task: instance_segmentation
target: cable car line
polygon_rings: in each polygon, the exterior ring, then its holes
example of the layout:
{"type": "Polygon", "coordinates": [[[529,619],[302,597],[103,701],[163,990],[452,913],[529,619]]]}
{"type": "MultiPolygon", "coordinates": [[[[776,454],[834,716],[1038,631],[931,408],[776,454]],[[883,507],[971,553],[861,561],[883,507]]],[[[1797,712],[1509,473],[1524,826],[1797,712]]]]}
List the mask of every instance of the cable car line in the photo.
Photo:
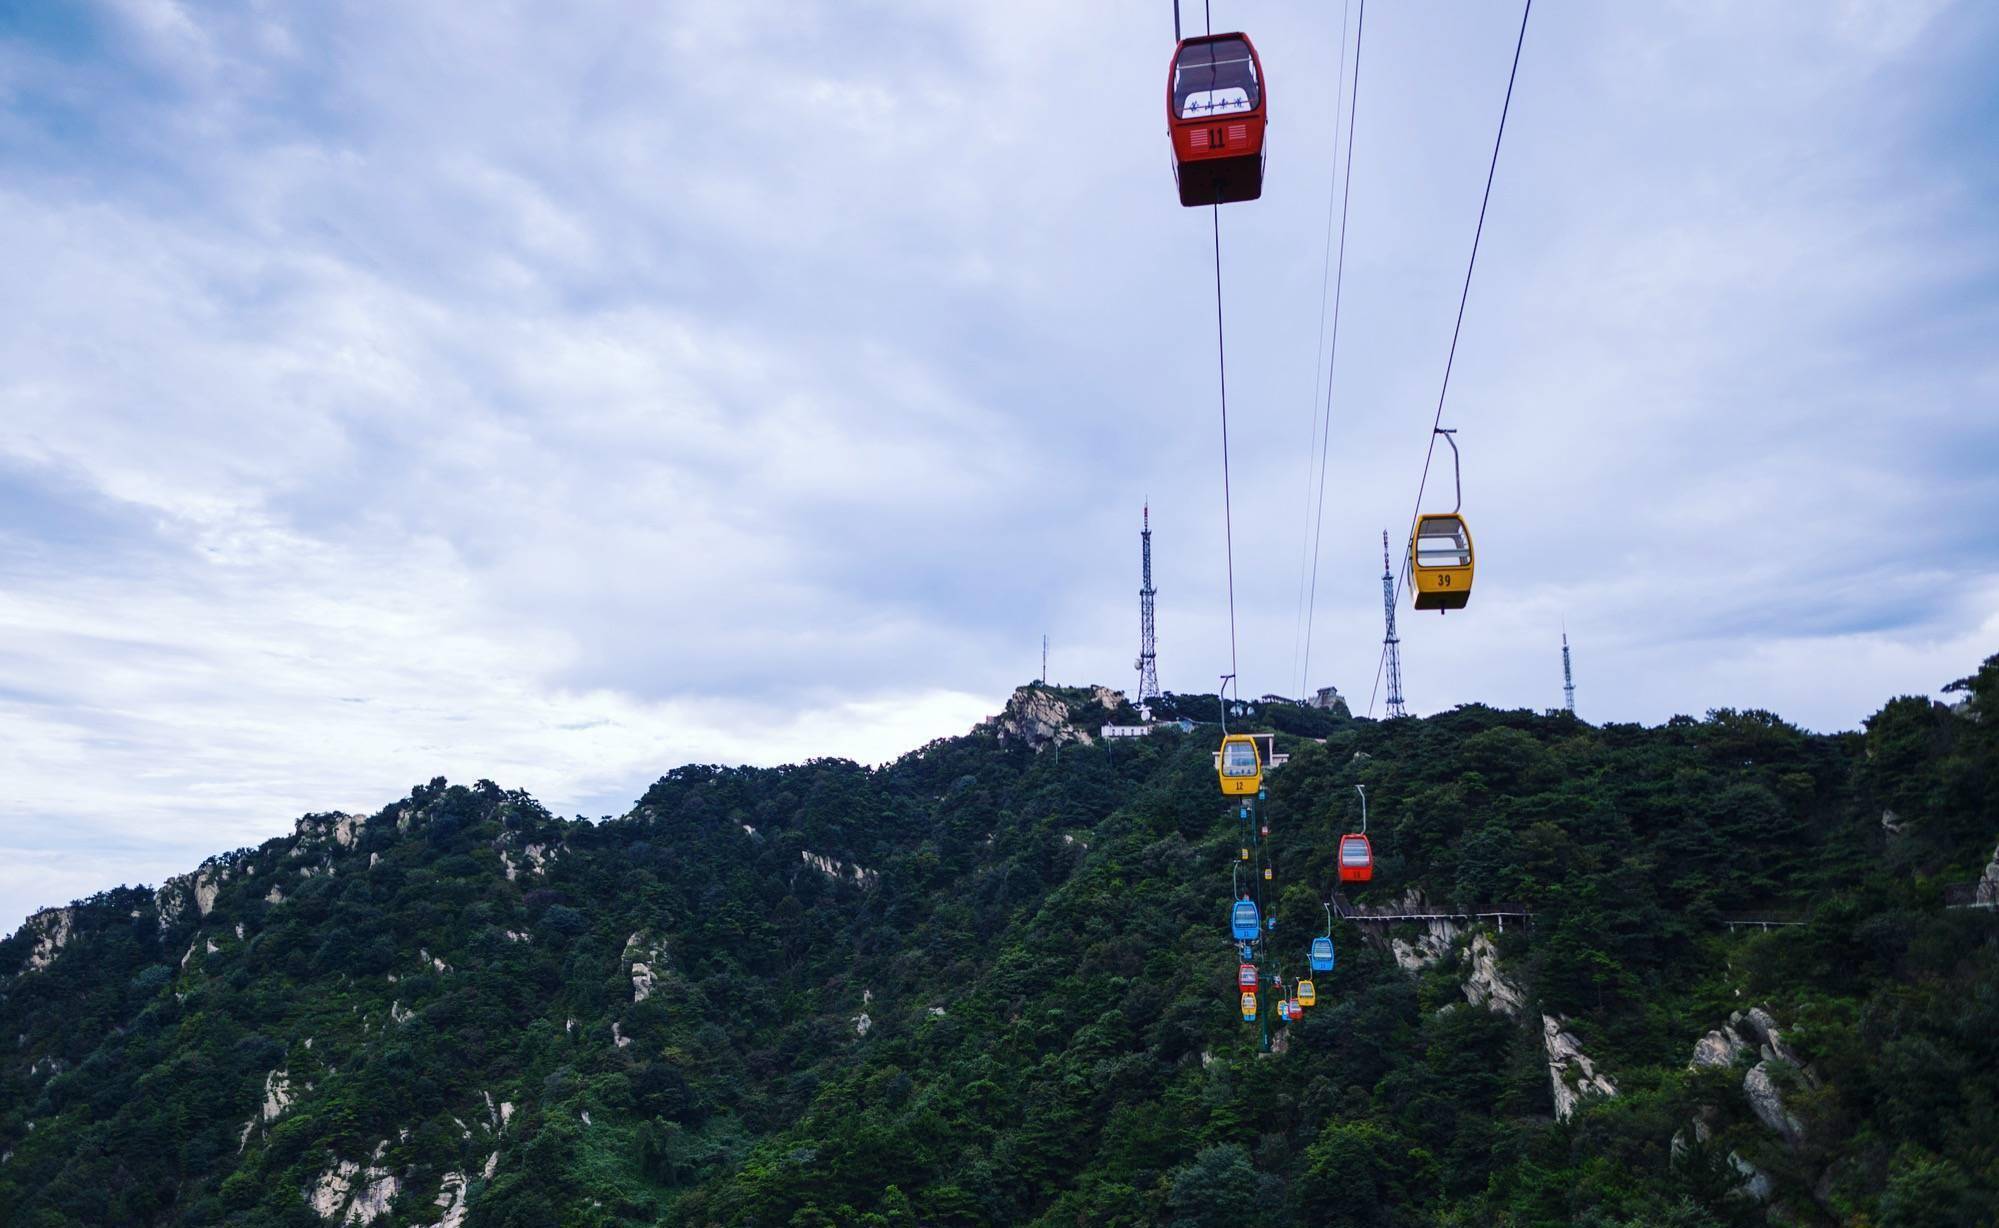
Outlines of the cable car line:
{"type": "MultiPolygon", "coordinates": [[[[1423,468],[1410,523],[1410,535],[1412,546],[1438,434],[1465,313],[1505,128],[1533,0],[1525,0],[1507,85],[1465,276],[1423,468]]],[[[1386,655],[1385,644],[1378,663],[1368,711],[1372,714],[1386,655]]],[[[1396,578],[1395,597],[1398,602],[1403,581],[1410,573],[1411,564],[1406,554],[1404,566],[1396,578]]]]}
{"type": "MultiPolygon", "coordinates": [[[[1226,365],[1221,256],[1219,238],[1219,213],[1220,199],[1212,207],[1221,430],[1222,462],[1224,482],[1225,520],[1225,548],[1230,637],[1231,677],[1237,672],[1237,643],[1232,540],[1232,497],[1230,483],[1226,365]]],[[[1240,696],[1239,680],[1236,693],[1240,696]]]]}
{"type": "Polygon", "coordinates": [[[1323,515],[1329,446],[1334,373],[1336,369],[1347,225],[1349,216],[1354,134],[1365,15],[1365,0],[1361,0],[1354,44],[1354,69],[1347,115],[1346,163],[1341,209],[1338,264],[1333,301],[1333,321],[1325,386],[1324,428],[1321,432],[1317,506],[1312,537],[1312,570],[1310,591],[1305,614],[1303,663],[1300,692],[1301,700],[1309,694],[1309,663],[1316,598],[1316,585],[1323,527],[1323,515]]]}
{"type": "MultiPolygon", "coordinates": [[[[1308,422],[1311,428],[1308,442],[1305,517],[1310,518],[1315,499],[1314,472],[1310,458],[1319,451],[1320,399],[1322,375],[1322,361],[1325,357],[1327,312],[1332,284],[1335,215],[1340,198],[1340,156],[1339,135],[1346,94],[1346,30],[1350,3],[1343,2],[1340,44],[1340,64],[1335,93],[1336,108],[1331,171],[1329,175],[1323,248],[1320,314],[1316,335],[1317,347],[1313,361],[1314,387],[1308,407],[1308,422]]],[[[1302,640],[1307,578],[1312,544],[1309,534],[1301,534],[1301,550],[1294,643],[1293,668],[1297,668],[1302,640]]]]}
{"type": "MultiPolygon", "coordinates": [[[[1225,569],[1229,615],[1230,672],[1222,675],[1218,693],[1224,739],[1215,757],[1221,793],[1235,800],[1244,829],[1239,854],[1231,868],[1230,932],[1238,957],[1237,995],[1244,1022],[1261,1022],[1263,1050],[1270,1050],[1269,1021],[1259,1008],[1266,987],[1281,992],[1282,975],[1261,976],[1269,955],[1267,937],[1275,929],[1276,917],[1266,909],[1266,883],[1274,890],[1274,868],[1262,855],[1268,820],[1259,826],[1259,807],[1264,798],[1264,757],[1255,737],[1228,731],[1228,689],[1233,681],[1239,703],[1238,636],[1234,582],[1232,483],[1228,413],[1225,299],[1220,231],[1220,205],[1260,198],[1264,166],[1265,92],[1260,62],[1248,37],[1240,33],[1213,35],[1211,5],[1203,2],[1208,34],[1196,39],[1179,39],[1169,70],[1166,101],[1178,192],[1183,207],[1210,206],[1225,536],[1225,569]],[[1240,874],[1246,864],[1252,871],[1251,888],[1243,889],[1240,874]]],[[[1277,1012],[1288,1022],[1292,1005],[1285,1001],[1277,1012]]],[[[1175,0],[1176,36],[1181,19],[1175,0]]]]}

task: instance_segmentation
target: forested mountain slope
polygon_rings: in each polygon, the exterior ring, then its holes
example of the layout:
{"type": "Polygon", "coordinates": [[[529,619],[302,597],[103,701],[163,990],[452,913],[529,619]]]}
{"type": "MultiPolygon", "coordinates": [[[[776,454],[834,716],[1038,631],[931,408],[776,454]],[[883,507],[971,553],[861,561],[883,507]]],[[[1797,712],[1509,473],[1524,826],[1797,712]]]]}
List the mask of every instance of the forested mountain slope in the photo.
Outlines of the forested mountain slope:
{"type": "MultiPolygon", "coordinates": [[[[1380,723],[1276,705],[1254,715],[1291,759],[1269,779],[1279,949],[1324,931],[1334,844],[1366,783],[1379,866],[1353,903],[1452,912],[1503,899],[1531,909],[1532,925],[1335,923],[1339,967],[1317,978],[1321,1002],[1264,1054],[1237,1014],[1226,919],[1237,826],[1212,774],[1213,726],[1103,743],[1109,693],[1023,690],[998,721],[875,770],[828,759],[774,770],[677,768],[612,821],[561,820],[521,793],[432,782],[372,816],[306,816],[291,836],[217,858],[155,890],[123,888],[38,916],[0,946],[0,1223],[25,1225],[1088,1224],[1988,1224],[1999,1220],[1999,911],[1946,907],[1946,885],[1999,879],[1999,657],[1944,705],[1896,699],[1856,734],[1806,735],[1766,713],[1721,711],[1652,729],[1482,708],[1380,723]],[[1730,929],[1740,914],[1804,924],[1730,929]]],[[[1173,706],[1199,720],[1214,698],[1173,706]]]]}

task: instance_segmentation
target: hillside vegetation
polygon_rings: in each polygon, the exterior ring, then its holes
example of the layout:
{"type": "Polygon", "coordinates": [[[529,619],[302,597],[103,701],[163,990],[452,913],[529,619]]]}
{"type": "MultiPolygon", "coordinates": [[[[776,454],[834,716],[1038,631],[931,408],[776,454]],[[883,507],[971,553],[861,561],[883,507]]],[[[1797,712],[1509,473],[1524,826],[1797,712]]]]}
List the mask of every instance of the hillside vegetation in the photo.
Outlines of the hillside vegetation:
{"type": "MultiPolygon", "coordinates": [[[[121,888],[36,917],[0,946],[0,1220],[9,1225],[1242,1225],[1981,1225],[1999,1222],[1999,911],[1946,905],[1947,885],[1999,880],[1999,657],[1940,704],[1897,698],[1854,734],[1808,735],[1768,713],[1724,710],[1650,729],[1479,707],[1387,723],[1275,705],[1251,716],[1292,758],[1269,778],[1279,950],[1324,932],[1334,844],[1366,783],[1379,870],[1353,903],[1464,912],[1498,899],[1530,908],[1532,925],[1335,923],[1339,968],[1317,979],[1321,1003],[1265,1052],[1237,1014],[1226,922],[1237,822],[1214,786],[1212,725],[1108,744],[1085,736],[1118,711],[1111,693],[1024,689],[996,721],[873,770],[833,759],[774,769],[677,768],[615,820],[563,820],[515,790],[432,781],[371,816],[307,815],[293,835],[223,856],[155,889],[121,888]]],[[[1218,711],[1212,695],[1162,706],[1199,721],[1218,711]]]]}

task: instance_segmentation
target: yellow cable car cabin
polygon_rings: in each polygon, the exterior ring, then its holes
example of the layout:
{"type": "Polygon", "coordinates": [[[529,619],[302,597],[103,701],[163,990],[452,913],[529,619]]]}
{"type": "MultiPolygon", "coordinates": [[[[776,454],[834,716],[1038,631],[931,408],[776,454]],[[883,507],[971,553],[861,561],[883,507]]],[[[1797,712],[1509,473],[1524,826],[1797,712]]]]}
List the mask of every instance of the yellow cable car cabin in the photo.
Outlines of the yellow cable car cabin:
{"type": "Polygon", "coordinates": [[[1308,979],[1299,980],[1296,989],[1296,1000],[1301,1007],[1309,1008],[1316,1004],[1316,991],[1314,982],[1308,979]]]}
{"type": "Polygon", "coordinates": [[[1255,796],[1262,787],[1263,766],[1254,738],[1247,734],[1230,734],[1225,736],[1221,747],[1219,762],[1219,778],[1222,794],[1230,796],[1255,796]]]}
{"type": "Polygon", "coordinates": [[[1464,608],[1470,596],[1474,570],[1474,550],[1467,526],[1462,516],[1455,513],[1419,515],[1410,543],[1410,571],[1414,588],[1414,607],[1419,610],[1447,610],[1464,608]]]}

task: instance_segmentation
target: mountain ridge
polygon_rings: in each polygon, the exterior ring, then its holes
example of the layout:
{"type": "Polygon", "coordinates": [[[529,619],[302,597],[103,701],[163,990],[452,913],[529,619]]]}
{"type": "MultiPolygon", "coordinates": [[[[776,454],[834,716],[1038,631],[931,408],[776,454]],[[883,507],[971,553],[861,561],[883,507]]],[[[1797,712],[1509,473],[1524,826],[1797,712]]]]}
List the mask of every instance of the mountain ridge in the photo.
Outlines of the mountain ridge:
{"type": "Polygon", "coordinates": [[[1929,1046],[1913,1069],[1961,1072],[1939,1103],[1882,1136],[1893,1100],[1854,1059],[1888,998],[1938,1015],[1995,1008],[1954,988],[1995,965],[1988,914],[1940,907],[1944,880],[1975,877],[1999,827],[1987,802],[1999,668],[1988,661],[1958,709],[1897,699],[1855,734],[1807,735],[1764,713],[1719,712],[1648,729],[1477,707],[1395,723],[1257,704],[1293,760],[1270,777],[1277,912],[1300,947],[1313,930],[1354,780],[1367,780],[1382,841],[1377,902],[1419,891],[1444,910],[1521,897],[1535,908],[1533,931],[1334,922],[1343,957],[1316,1007],[1263,1058],[1233,1013],[1223,919],[1233,835],[1211,768],[1212,727],[1115,741],[1004,735],[1015,705],[1061,701],[1069,728],[1115,713],[1106,692],[1024,688],[997,719],[873,769],[834,759],[776,768],[679,767],[609,822],[557,818],[523,792],[434,780],[371,815],[303,815],[291,835],[215,857],[151,890],[123,887],[35,917],[0,946],[0,1021],[19,1041],[0,1069],[0,1220],[34,1223],[1219,1223],[1245,1199],[1334,1223],[1759,1223],[1777,1210],[1802,1222],[1908,1222],[1894,1197],[1975,1217],[1994,1206],[1990,1148],[1974,1141],[1993,1099],[1986,1043],[1917,1011],[1888,1040],[1929,1046]],[[1752,905],[1795,908],[1808,923],[1788,931],[1732,934],[1723,914],[1752,905]],[[1827,951],[1858,952],[1867,973],[1842,972],[1827,951]]]}

